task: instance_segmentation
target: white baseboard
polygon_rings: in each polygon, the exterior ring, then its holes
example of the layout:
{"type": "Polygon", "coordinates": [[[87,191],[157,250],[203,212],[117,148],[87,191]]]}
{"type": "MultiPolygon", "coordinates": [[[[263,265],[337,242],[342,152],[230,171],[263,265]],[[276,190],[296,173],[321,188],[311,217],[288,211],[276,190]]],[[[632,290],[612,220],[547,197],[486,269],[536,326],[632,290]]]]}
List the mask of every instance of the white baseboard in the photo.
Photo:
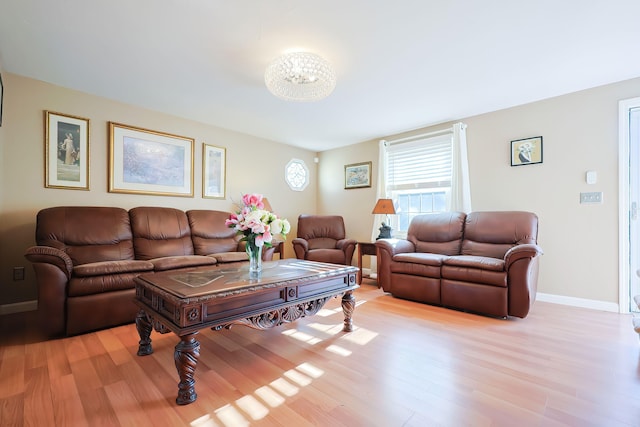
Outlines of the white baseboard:
{"type": "Polygon", "coordinates": [[[37,300],[32,300],[30,301],[25,301],[17,303],[8,304],[0,305],[0,315],[10,314],[22,312],[33,311],[37,310],[37,300]]]}
{"type": "Polygon", "coordinates": [[[541,301],[584,308],[619,313],[619,305],[615,303],[580,298],[563,296],[543,293],[536,293],[536,300],[541,301]]]}

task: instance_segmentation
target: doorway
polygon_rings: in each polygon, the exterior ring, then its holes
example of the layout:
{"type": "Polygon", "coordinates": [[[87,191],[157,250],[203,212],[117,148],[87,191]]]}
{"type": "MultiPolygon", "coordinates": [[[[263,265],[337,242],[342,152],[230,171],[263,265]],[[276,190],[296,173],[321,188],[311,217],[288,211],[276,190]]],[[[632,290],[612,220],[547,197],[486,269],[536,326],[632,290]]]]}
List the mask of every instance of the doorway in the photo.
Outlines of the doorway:
{"type": "Polygon", "coordinates": [[[640,271],[640,97],[621,101],[619,105],[619,195],[620,202],[619,207],[619,251],[620,255],[619,268],[619,311],[623,313],[640,312],[639,308],[635,303],[633,297],[640,294],[640,277],[637,272],[640,271]]]}

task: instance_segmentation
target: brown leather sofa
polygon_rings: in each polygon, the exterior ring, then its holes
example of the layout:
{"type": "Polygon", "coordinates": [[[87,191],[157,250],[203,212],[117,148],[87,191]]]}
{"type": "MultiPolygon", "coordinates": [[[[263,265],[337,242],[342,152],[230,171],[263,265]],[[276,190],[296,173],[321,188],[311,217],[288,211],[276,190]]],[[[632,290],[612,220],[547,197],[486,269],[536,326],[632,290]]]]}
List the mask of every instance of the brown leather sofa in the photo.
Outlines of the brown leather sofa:
{"type": "Polygon", "coordinates": [[[537,245],[538,219],[534,213],[513,211],[509,212],[487,212],[427,214],[417,216],[411,221],[406,239],[385,239],[376,241],[378,260],[378,280],[383,290],[397,297],[497,317],[526,317],[535,300],[541,248],[537,245]]]}
{"type": "MultiPolygon", "coordinates": [[[[133,302],[135,292],[133,279],[142,273],[193,268],[216,268],[248,262],[246,252],[235,231],[225,226],[229,212],[202,210],[183,211],[164,207],[137,207],[130,210],[114,207],[74,207],[43,208],[37,215],[36,232],[36,246],[30,247],[24,256],[34,265],[38,289],[38,309],[42,331],[49,336],[73,335],[135,321],[137,308],[133,302]]],[[[263,252],[263,259],[270,260],[273,255],[273,248],[263,252]]]]}
{"type": "Polygon", "coordinates": [[[297,238],[293,239],[292,243],[297,260],[299,259],[346,265],[351,265],[352,258],[356,245],[356,240],[346,238],[346,232],[343,218],[341,216],[329,215],[300,215],[298,219],[297,227],[297,238]]]}

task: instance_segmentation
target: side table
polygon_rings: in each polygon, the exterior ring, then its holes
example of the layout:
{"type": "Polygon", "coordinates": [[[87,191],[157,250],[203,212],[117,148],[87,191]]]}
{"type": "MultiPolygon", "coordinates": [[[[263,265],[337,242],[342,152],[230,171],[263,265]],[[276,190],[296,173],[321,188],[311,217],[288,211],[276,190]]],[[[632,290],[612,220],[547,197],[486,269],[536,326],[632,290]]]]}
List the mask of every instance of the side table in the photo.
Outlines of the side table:
{"type": "Polygon", "coordinates": [[[357,242],[358,250],[358,262],[357,283],[361,285],[363,275],[362,272],[362,259],[363,255],[377,256],[376,247],[375,243],[369,242],[357,242]]]}

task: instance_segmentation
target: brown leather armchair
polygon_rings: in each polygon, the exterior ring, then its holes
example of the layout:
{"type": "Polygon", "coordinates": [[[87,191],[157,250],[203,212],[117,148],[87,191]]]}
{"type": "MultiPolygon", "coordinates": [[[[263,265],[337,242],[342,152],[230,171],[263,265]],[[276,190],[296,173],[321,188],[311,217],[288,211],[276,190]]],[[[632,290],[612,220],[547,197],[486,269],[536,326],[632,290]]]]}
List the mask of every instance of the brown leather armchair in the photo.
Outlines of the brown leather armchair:
{"type": "Polygon", "coordinates": [[[298,218],[297,238],[293,239],[292,242],[295,253],[297,259],[301,259],[315,261],[347,265],[351,265],[352,258],[356,244],[356,239],[347,239],[343,217],[339,216],[307,215],[300,215],[298,218]]]}

